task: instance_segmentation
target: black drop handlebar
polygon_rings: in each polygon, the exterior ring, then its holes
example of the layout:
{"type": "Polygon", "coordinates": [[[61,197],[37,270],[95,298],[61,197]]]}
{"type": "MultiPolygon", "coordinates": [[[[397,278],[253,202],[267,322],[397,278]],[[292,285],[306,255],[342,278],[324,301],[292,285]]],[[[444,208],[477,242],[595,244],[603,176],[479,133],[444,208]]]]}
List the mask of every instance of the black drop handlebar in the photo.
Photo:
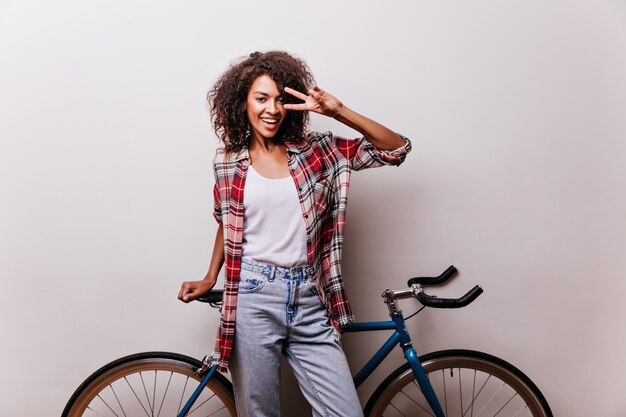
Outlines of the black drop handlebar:
{"type": "MultiPolygon", "coordinates": [[[[425,306],[435,308],[461,308],[467,306],[476,299],[479,295],[483,293],[483,289],[477,285],[464,295],[462,297],[453,299],[449,298],[439,298],[435,296],[429,295],[422,291],[420,291],[416,294],[416,298],[425,306]]],[[[441,285],[456,275],[458,271],[454,266],[450,266],[443,273],[436,277],[415,277],[408,280],[407,284],[411,286],[415,284],[422,286],[426,286],[441,285]]]]}

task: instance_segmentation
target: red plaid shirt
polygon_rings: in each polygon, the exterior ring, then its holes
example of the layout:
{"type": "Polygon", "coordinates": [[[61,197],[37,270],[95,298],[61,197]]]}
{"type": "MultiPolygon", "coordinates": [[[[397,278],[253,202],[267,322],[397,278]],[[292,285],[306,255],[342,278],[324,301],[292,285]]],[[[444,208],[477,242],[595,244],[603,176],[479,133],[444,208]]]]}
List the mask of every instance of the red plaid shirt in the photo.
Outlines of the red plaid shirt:
{"type": "MultiPolygon", "coordinates": [[[[385,165],[400,165],[411,148],[410,141],[404,137],[405,145],[399,149],[388,151],[376,149],[367,139],[347,139],[333,136],[330,132],[321,133],[311,132],[302,143],[286,143],[289,168],[297,188],[307,232],[307,253],[309,265],[313,267],[317,290],[327,309],[330,322],[341,331],[341,326],[351,322],[353,317],[343,284],[341,272],[341,259],[350,171],[385,165]]],[[[235,153],[227,153],[221,147],[217,151],[214,163],[215,178],[214,197],[214,216],[224,231],[226,278],[220,325],[212,359],[219,362],[219,371],[227,371],[234,336],[244,225],[244,186],[250,161],[247,148],[235,153]]]]}

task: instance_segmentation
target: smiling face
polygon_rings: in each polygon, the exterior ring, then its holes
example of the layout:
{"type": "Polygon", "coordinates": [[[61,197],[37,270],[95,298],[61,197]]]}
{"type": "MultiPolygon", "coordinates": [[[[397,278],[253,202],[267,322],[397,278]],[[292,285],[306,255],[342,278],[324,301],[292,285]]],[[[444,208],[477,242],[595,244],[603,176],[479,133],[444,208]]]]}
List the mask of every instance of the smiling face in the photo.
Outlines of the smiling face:
{"type": "Polygon", "coordinates": [[[246,101],[246,113],[250,124],[251,132],[253,139],[270,139],[275,137],[287,113],[283,105],[283,94],[279,90],[275,82],[267,75],[263,75],[256,78],[249,89],[246,101]]]}

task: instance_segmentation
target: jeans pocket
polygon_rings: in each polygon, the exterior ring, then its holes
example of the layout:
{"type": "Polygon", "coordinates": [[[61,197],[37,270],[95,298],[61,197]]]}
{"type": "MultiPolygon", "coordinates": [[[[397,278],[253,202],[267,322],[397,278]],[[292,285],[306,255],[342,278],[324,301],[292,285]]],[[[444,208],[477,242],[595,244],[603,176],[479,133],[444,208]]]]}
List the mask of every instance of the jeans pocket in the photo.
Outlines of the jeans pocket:
{"type": "Polygon", "coordinates": [[[267,279],[265,275],[261,273],[247,271],[242,269],[240,273],[239,287],[238,294],[245,294],[257,292],[261,290],[267,283],[267,279]]]}
{"type": "Polygon", "coordinates": [[[305,287],[307,294],[314,294],[318,296],[319,298],[319,293],[315,282],[313,279],[309,278],[310,279],[307,279],[305,283],[305,287]]]}

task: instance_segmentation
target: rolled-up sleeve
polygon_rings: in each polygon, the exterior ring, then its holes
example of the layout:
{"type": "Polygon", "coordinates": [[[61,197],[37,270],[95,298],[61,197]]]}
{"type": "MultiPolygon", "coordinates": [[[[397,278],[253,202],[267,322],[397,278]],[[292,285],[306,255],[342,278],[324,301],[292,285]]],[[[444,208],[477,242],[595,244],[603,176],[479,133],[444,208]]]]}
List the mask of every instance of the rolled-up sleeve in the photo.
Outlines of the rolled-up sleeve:
{"type": "Polygon", "coordinates": [[[351,169],[356,171],[386,165],[397,166],[404,162],[406,155],[410,152],[412,147],[409,139],[401,134],[397,134],[405,141],[404,145],[396,149],[390,150],[384,150],[376,148],[371,142],[364,137],[356,139],[348,139],[340,137],[334,137],[335,144],[338,149],[350,162],[351,169]]]}
{"type": "Polygon", "coordinates": [[[221,227],[222,224],[222,218],[221,201],[219,193],[219,188],[217,183],[216,183],[213,188],[214,204],[213,216],[217,222],[221,227]]]}

